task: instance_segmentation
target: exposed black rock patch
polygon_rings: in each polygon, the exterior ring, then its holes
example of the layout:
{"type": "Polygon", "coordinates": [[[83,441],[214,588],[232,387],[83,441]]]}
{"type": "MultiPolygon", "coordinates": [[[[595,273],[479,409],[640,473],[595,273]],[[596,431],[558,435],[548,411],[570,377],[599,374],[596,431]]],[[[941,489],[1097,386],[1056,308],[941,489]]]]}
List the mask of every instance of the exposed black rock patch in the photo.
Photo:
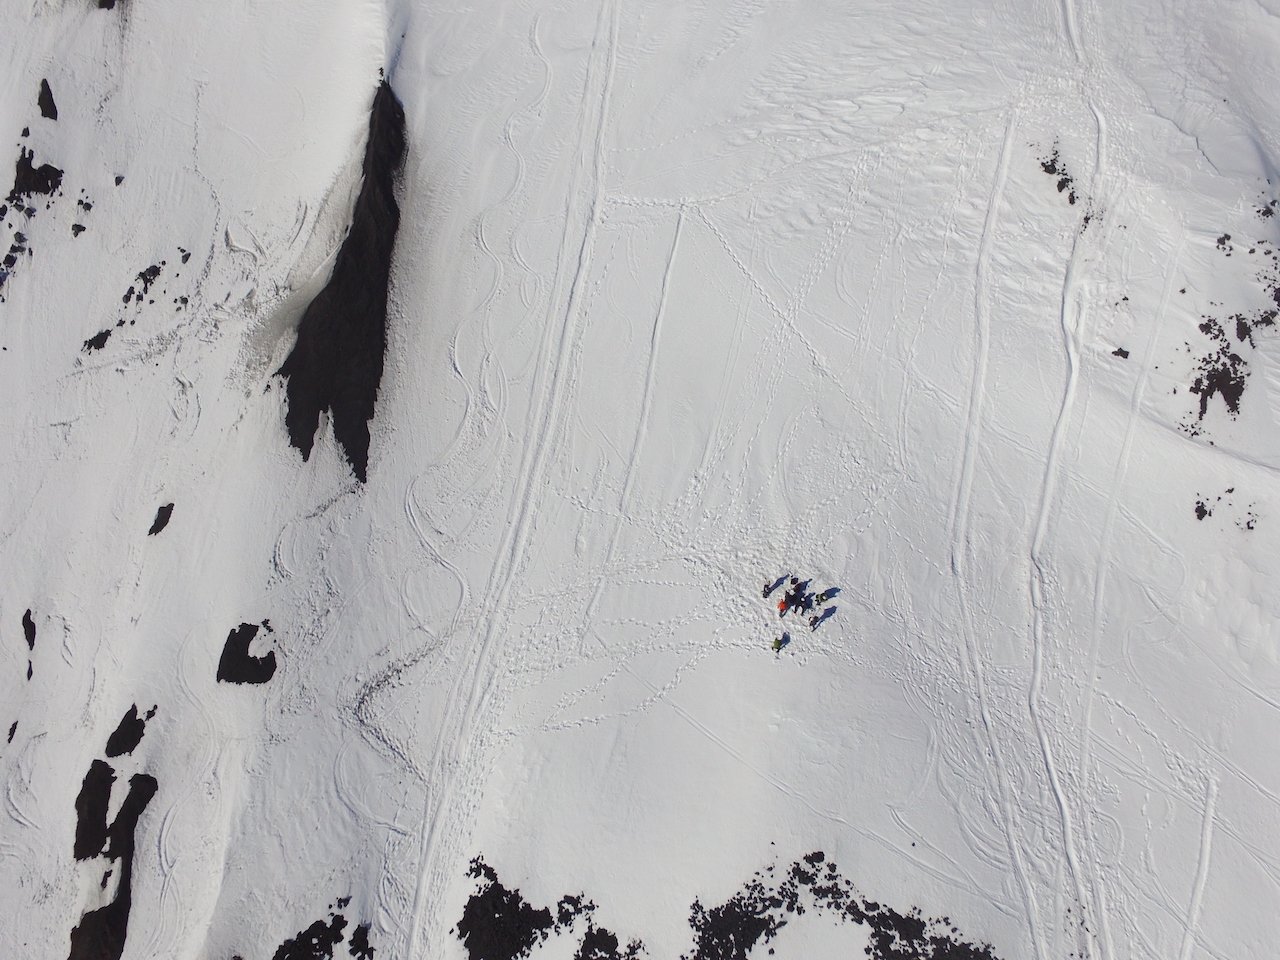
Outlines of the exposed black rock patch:
{"type": "Polygon", "coordinates": [[[1238,416],[1240,403],[1249,373],[1246,361],[1234,348],[1218,320],[1206,317],[1199,326],[1200,331],[1210,338],[1216,347],[1198,360],[1196,378],[1189,389],[1193,393],[1199,395],[1199,407],[1198,420],[1202,422],[1207,413],[1209,401],[1216,395],[1221,397],[1232,420],[1238,416]]]}
{"type": "Polygon", "coordinates": [[[7,198],[10,203],[18,204],[35,195],[51,195],[61,186],[63,171],[47,163],[38,167],[32,166],[33,153],[22,147],[16,166],[14,185],[7,198]]]}
{"type": "MultiPolygon", "coordinates": [[[[318,920],[291,938],[285,940],[274,953],[273,960],[332,960],[339,944],[343,942],[347,920],[342,914],[334,911],[344,909],[350,902],[351,897],[342,897],[329,907],[329,921],[318,920]]],[[[348,954],[356,960],[373,960],[375,952],[369,941],[370,924],[366,923],[357,926],[352,932],[348,946],[348,954]]],[[[237,956],[232,960],[243,960],[237,956]]]]}
{"type": "Polygon", "coordinates": [[[523,899],[518,890],[508,890],[498,880],[496,872],[479,858],[473,861],[468,875],[486,880],[478,892],[468,900],[456,929],[472,960],[511,960],[528,955],[535,945],[546,940],[556,925],[549,908],[535,909],[523,899]]]}
{"type": "Polygon", "coordinates": [[[71,227],[73,237],[77,237],[87,229],[84,225],[77,223],[73,223],[71,227]]]}
{"type": "Polygon", "coordinates": [[[1076,204],[1078,198],[1074,188],[1074,178],[1068,173],[1065,165],[1060,156],[1059,149],[1056,143],[1050,155],[1040,160],[1040,166],[1045,173],[1057,178],[1057,191],[1061,193],[1066,192],[1068,201],[1071,205],[1076,204]]]}
{"type": "Polygon", "coordinates": [[[244,684],[260,684],[268,682],[274,674],[277,664],[274,650],[261,657],[249,656],[248,648],[260,629],[259,625],[243,623],[231,631],[224,646],[217,672],[217,681],[244,684]]]}
{"type": "Polygon", "coordinates": [[[82,348],[83,352],[89,352],[103,349],[106,345],[113,331],[110,327],[101,331],[85,341],[82,348]]]}
{"type": "Polygon", "coordinates": [[[135,703],[126,713],[115,730],[108,739],[105,751],[107,757],[112,758],[131,753],[139,744],[144,735],[146,722],[155,716],[156,710],[154,706],[141,717],[135,703]]]}
{"type": "Polygon", "coordinates": [[[1122,359],[1128,359],[1131,353],[1126,349],[1122,347],[1117,347],[1112,353],[1112,355],[1122,359]]]}
{"type": "Polygon", "coordinates": [[[1179,425],[1188,435],[1197,436],[1203,433],[1203,422],[1213,396],[1221,397],[1230,417],[1236,419],[1249,375],[1249,351],[1257,346],[1256,338],[1260,331],[1275,327],[1280,313],[1280,256],[1273,243],[1265,239],[1255,240],[1246,247],[1235,245],[1230,234],[1224,233],[1215,240],[1217,247],[1226,257],[1243,248],[1248,255],[1261,258],[1258,280],[1269,305],[1246,312],[1238,312],[1225,318],[1203,315],[1198,328],[1209,340],[1208,349],[1202,351],[1188,343],[1183,345],[1195,358],[1193,369],[1194,379],[1188,390],[1199,397],[1198,410],[1179,425]]]}
{"type": "Polygon", "coordinates": [[[173,503],[161,505],[158,509],[152,525],[148,531],[148,536],[154,536],[163,531],[170,521],[174,507],[173,503]]]}
{"type": "Polygon", "coordinates": [[[38,104],[42,117],[56,121],[58,118],[58,113],[51,89],[47,79],[42,79],[40,90],[38,97],[38,104]]]}
{"type": "Polygon", "coordinates": [[[332,960],[335,947],[344,940],[343,932],[347,922],[341,914],[331,915],[330,923],[318,920],[292,938],[283,942],[273,956],[273,960],[332,960]]]}
{"type": "Polygon", "coordinates": [[[641,947],[638,941],[634,941],[621,951],[618,937],[607,929],[590,925],[586,932],[575,956],[575,960],[630,960],[639,954],[641,947]]]}
{"type": "Polygon", "coordinates": [[[22,623],[25,639],[30,650],[33,650],[36,637],[36,627],[33,618],[31,609],[27,609],[22,618],[22,623]]]}
{"type": "MultiPolygon", "coordinates": [[[[51,196],[61,187],[63,171],[47,163],[35,168],[32,162],[34,153],[21,146],[17,162],[13,186],[7,197],[7,202],[0,210],[7,214],[12,203],[14,213],[22,213],[28,220],[38,212],[28,201],[35,195],[51,196]]],[[[31,252],[26,236],[20,232],[15,232],[8,250],[0,262],[0,290],[4,286],[23,254],[30,256],[31,252]]],[[[24,137],[30,131],[24,130],[24,137]]]]}
{"type": "MultiPolygon", "coordinates": [[[[518,890],[510,890],[501,884],[496,873],[480,856],[471,861],[468,875],[481,882],[479,890],[468,900],[455,932],[463,943],[471,960],[516,960],[529,954],[535,946],[546,941],[553,933],[559,934],[570,928],[580,916],[586,916],[591,930],[590,919],[596,907],[580,895],[561,897],[554,914],[549,907],[535,908],[526,902],[518,890]]],[[[591,941],[595,947],[602,947],[607,941],[597,933],[591,941]]],[[[637,942],[635,952],[641,948],[637,942]]]]}
{"type": "Polygon", "coordinates": [[[975,945],[957,939],[958,931],[947,918],[926,919],[916,907],[905,913],[862,897],[850,881],[840,875],[835,863],[826,863],[822,851],[816,851],[790,865],[779,883],[771,876],[773,869],[757,874],[725,904],[708,910],[695,901],[689,919],[695,933],[695,951],[681,960],[745,960],[748,951],[759,942],[769,942],[792,917],[804,914],[806,909],[868,927],[871,941],[867,954],[874,960],[994,960],[991,945],[975,945]]]}
{"type": "MultiPolygon", "coordinates": [[[[771,867],[757,873],[727,902],[707,909],[696,899],[688,917],[694,934],[694,950],[680,960],[745,960],[754,947],[768,943],[789,921],[810,911],[868,928],[870,943],[866,953],[873,960],[995,960],[991,945],[966,943],[948,918],[927,918],[915,907],[905,913],[863,897],[821,851],[814,851],[780,872],[771,867]]],[[[519,892],[505,889],[494,870],[478,858],[473,860],[468,874],[483,883],[468,902],[456,930],[471,960],[515,960],[528,955],[534,946],[569,929],[578,917],[585,917],[588,923],[574,960],[622,960],[636,957],[644,947],[636,940],[620,951],[617,936],[591,922],[595,905],[581,897],[563,898],[554,918],[549,908],[536,909],[524,901],[519,892]]]]}
{"type": "Polygon", "coordinates": [[[375,952],[369,941],[370,924],[366,923],[357,926],[353,931],[349,941],[348,952],[356,960],[374,960],[375,952]]]}
{"type": "Polygon", "coordinates": [[[125,946],[131,902],[131,885],[136,829],[139,819],[158,789],[158,782],[150,775],[136,774],[130,778],[129,792],[109,830],[110,844],[107,857],[121,861],[121,873],[117,894],[112,903],[83,915],[80,922],[71,932],[71,945],[68,960],[119,960],[125,946]]]}
{"type": "Polygon", "coordinates": [[[404,110],[390,87],[384,80],[374,98],[363,165],[363,183],[355,205],[350,231],[340,248],[330,280],[305,311],[299,325],[297,342],[277,374],[288,378],[286,424],[291,442],[308,461],[322,411],[330,412],[335,438],[341,445],[357,479],[363,483],[367,477],[369,430],[383,369],[386,340],[386,310],[391,259],[400,216],[394,193],[394,178],[403,161],[405,149],[404,110]]]}
{"type": "Polygon", "coordinates": [[[18,726],[18,721],[15,720],[11,725],[8,732],[7,742],[12,743],[16,730],[18,726]]]}
{"type": "Polygon", "coordinates": [[[116,5],[117,0],[97,0],[97,9],[113,10],[116,5]]]}
{"type": "Polygon", "coordinates": [[[135,278],[137,284],[142,287],[139,293],[136,285],[130,285],[122,298],[122,302],[126,304],[133,300],[141,304],[153,285],[159,277],[163,267],[167,265],[165,260],[159,263],[150,265],[138,273],[135,278]]]}
{"type": "Polygon", "coordinates": [[[1236,506],[1232,495],[1236,492],[1236,487],[1226,488],[1223,494],[1215,496],[1205,495],[1198,498],[1194,510],[1197,520],[1201,521],[1213,516],[1218,509],[1224,506],[1236,516],[1234,523],[1240,530],[1251,531],[1255,529],[1259,518],[1256,512],[1256,503],[1249,503],[1243,507],[1236,506]]]}
{"type": "Polygon", "coordinates": [[[116,778],[113,768],[103,761],[94,759],[82,782],[82,786],[75,802],[77,821],[74,844],[74,859],[85,860],[101,854],[109,833],[107,815],[111,788],[116,778]]]}

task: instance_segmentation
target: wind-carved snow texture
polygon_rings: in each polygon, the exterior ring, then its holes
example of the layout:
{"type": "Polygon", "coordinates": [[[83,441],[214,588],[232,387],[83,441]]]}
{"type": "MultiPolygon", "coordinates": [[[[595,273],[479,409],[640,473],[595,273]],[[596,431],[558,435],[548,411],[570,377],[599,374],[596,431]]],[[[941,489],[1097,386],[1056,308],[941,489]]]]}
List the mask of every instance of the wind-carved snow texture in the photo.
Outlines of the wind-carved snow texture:
{"type": "MultiPolygon", "coordinates": [[[[787,923],[810,912],[866,927],[870,933],[867,955],[875,960],[995,960],[990,945],[964,942],[949,918],[926,919],[917,907],[904,912],[863,897],[822,851],[814,851],[779,872],[772,866],[758,872],[727,902],[707,909],[696,899],[690,909],[689,923],[694,935],[694,949],[680,960],[744,960],[756,946],[769,944],[787,923]]],[[[582,895],[562,897],[555,909],[531,907],[517,891],[503,887],[495,870],[478,857],[472,861],[469,875],[484,882],[468,901],[455,931],[468,950],[469,960],[520,960],[551,936],[570,932],[580,917],[587,923],[574,960],[617,960],[634,957],[644,952],[643,942],[633,939],[621,953],[617,936],[591,922],[596,905],[582,895]]]]}
{"type": "MultiPolygon", "coordinates": [[[[247,650],[259,631],[260,625],[243,623],[230,632],[224,646],[217,671],[217,681],[241,684],[260,684],[268,682],[275,673],[277,663],[274,651],[268,651],[264,657],[252,657],[247,650]]],[[[271,633],[268,623],[264,621],[262,625],[271,633]]]]}
{"type": "MultiPolygon", "coordinates": [[[[139,773],[130,777],[128,792],[114,819],[108,824],[111,791],[117,778],[115,769],[103,760],[95,758],[85,776],[75,802],[77,818],[73,851],[75,860],[84,861],[103,856],[109,861],[118,861],[119,877],[114,898],[105,906],[86,912],[72,930],[68,960],[118,960],[124,951],[132,899],[132,876],[136,829],[141,816],[158,790],[158,782],[150,775],[139,773]]],[[[130,718],[144,725],[146,721],[137,719],[135,705],[108,741],[107,756],[131,753],[145,732],[129,723],[130,718]]],[[[100,886],[105,889],[114,867],[104,872],[100,886]]],[[[147,717],[154,715],[154,707],[147,717]]]]}
{"type": "Polygon", "coordinates": [[[354,208],[350,231],[340,248],[330,280],[305,311],[299,325],[297,342],[278,373],[288,379],[286,423],[292,444],[308,461],[322,411],[330,412],[335,439],[341,445],[358,481],[367,480],[369,430],[382,374],[386,341],[386,312],[391,259],[400,216],[394,193],[394,181],[405,153],[404,110],[387,82],[382,82],[374,99],[363,166],[363,183],[354,208]]]}

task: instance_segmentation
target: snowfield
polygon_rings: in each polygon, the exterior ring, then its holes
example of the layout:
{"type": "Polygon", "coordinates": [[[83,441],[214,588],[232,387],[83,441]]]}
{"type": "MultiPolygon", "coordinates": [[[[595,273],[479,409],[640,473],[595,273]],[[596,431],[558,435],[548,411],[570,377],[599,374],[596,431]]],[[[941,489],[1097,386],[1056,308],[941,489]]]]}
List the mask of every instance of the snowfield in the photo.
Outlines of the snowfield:
{"type": "Polygon", "coordinates": [[[574,2],[15,0],[0,11],[0,136],[15,175],[0,217],[0,715],[0,955],[38,960],[526,960],[916,958],[1231,960],[1272,957],[1280,937],[1280,107],[1280,3],[1275,0],[865,0],[574,2]],[[395,116],[403,105],[404,162],[370,144],[371,118],[395,116]],[[320,411],[313,447],[303,437],[303,396],[320,411]]]}

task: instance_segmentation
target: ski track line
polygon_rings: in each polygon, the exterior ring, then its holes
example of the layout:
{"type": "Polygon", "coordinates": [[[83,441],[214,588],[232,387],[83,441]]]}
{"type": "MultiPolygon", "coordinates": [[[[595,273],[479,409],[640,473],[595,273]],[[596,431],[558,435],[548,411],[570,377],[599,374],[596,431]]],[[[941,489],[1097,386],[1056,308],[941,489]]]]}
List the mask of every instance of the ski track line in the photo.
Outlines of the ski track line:
{"type": "Polygon", "coordinates": [[[1040,927],[1038,904],[1029,876],[1018,837],[1019,819],[1009,784],[1009,778],[992,720],[987,698],[985,672],[978,647],[966,590],[960,577],[959,592],[967,656],[977,692],[980,716],[988,744],[996,769],[998,801],[1001,810],[1003,831],[1017,881],[1022,895],[1024,911],[1037,960],[1046,960],[1047,956],[1040,927]]]}
{"type": "MultiPolygon", "coordinates": [[[[636,466],[640,459],[648,430],[659,348],[668,299],[670,281],[678,253],[684,223],[685,211],[681,208],[677,218],[673,239],[661,282],[661,291],[652,332],[645,381],[636,433],[628,460],[622,489],[619,497],[618,510],[601,571],[584,612],[579,637],[584,637],[590,629],[598,603],[604,591],[607,577],[613,566],[617,543],[623,522],[626,518],[636,466]]],[[[603,645],[603,638],[597,637],[603,645]]]]}
{"type": "Polygon", "coordinates": [[[989,340],[989,314],[987,310],[987,264],[997,221],[997,213],[1007,175],[1015,127],[1015,113],[1011,111],[1008,118],[979,248],[975,287],[975,299],[978,345],[962,465],[962,478],[957,490],[957,503],[964,505],[957,511],[952,536],[951,565],[960,601],[967,657],[974,682],[982,725],[995,767],[997,791],[1004,835],[1023,902],[1023,909],[1037,960],[1047,960],[1039,919],[1039,910],[1018,836],[1018,819],[1003,755],[991,716],[986,689],[985,670],[978,645],[966,587],[967,565],[967,513],[980,436],[981,417],[989,340]]]}
{"type": "MultiPolygon", "coordinates": [[[[1134,439],[1152,363],[1167,313],[1185,240],[1185,230],[1180,232],[1170,263],[1165,285],[1148,340],[1143,363],[1132,394],[1126,432],[1116,466],[1104,519],[1095,574],[1090,644],[1076,775],[1081,791],[1087,791],[1092,760],[1092,720],[1098,680],[1098,666],[1106,588],[1111,562],[1111,543],[1121,490],[1124,484],[1134,439]]],[[[1104,942],[1108,959],[1114,955],[1105,904],[1105,884],[1099,880],[1096,884],[1100,915],[1104,922],[1104,942]]],[[[1086,816],[1083,822],[1085,845],[1091,852],[1094,848],[1094,838],[1090,819],[1086,816]]]]}
{"type": "Polygon", "coordinates": [[[969,513],[977,457],[981,439],[982,413],[990,346],[989,277],[989,263],[993,238],[998,222],[998,211],[1006,183],[1017,114],[1011,110],[1007,122],[996,174],[989,197],[987,213],[979,246],[974,291],[976,345],[973,376],[961,464],[961,476],[952,508],[953,515],[951,565],[953,573],[963,579],[967,548],[969,513]]]}
{"type": "Polygon", "coordinates": [[[1081,62],[1084,58],[1078,31],[1075,5],[1074,0],[1061,0],[1061,4],[1064,28],[1072,51],[1077,62],[1081,62]]]}
{"type": "Polygon", "coordinates": [[[1186,928],[1179,955],[1179,960],[1189,960],[1196,945],[1196,934],[1209,867],[1218,787],[1218,781],[1211,777],[1206,781],[1204,808],[1198,860],[1194,884],[1186,922],[1186,928]]]}
{"type": "MultiPolygon", "coordinates": [[[[461,669],[450,696],[451,709],[459,686],[470,673],[470,687],[451,746],[441,735],[427,788],[427,803],[435,806],[424,819],[420,845],[419,877],[414,894],[407,956],[414,958],[425,909],[425,897],[443,824],[475,746],[474,726],[490,698],[492,679],[487,668],[505,619],[512,584],[526,549],[552,443],[556,434],[568,385],[564,376],[574,347],[603,200],[604,142],[616,63],[617,19],[616,2],[607,2],[601,6],[596,35],[604,38],[603,64],[588,62],[579,143],[592,149],[591,171],[581,170],[575,180],[580,184],[589,177],[591,193],[564,310],[559,312],[560,337],[547,385],[536,391],[535,435],[531,449],[527,445],[513,500],[514,516],[509,517],[508,534],[500,546],[485,594],[495,599],[475,657],[461,669]],[[588,116],[597,110],[599,114],[591,144],[586,143],[588,116]]],[[[563,264],[574,252],[565,248],[576,225],[577,188],[570,195],[559,260],[563,264]]],[[[559,298],[552,295],[553,310],[559,298]]],[[[549,367],[541,363],[539,373],[549,367]]]]}
{"type": "MultiPolygon", "coordinates": [[[[659,345],[668,301],[670,282],[677,256],[686,213],[682,207],[677,218],[672,244],[662,279],[660,299],[653,327],[639,422],[627,468],[626,476],[620,498],[620,517],[625,515],[625,509],[630,497],[636,464],[639,460],[647,436],[656,372],[659,345]]],[[[613,551],[611,542],[610,555],[613,551]]]]}
{"type": "MultiPolygon", "coordinates": [[[[1031,681],[1027,699],[1028,710],[1059,816],[1065,853],[1080,908],[1085,914],[1085,930],[1089,930],[1087,914],[1090,901],[1085,897],[1084,880],[1077,851],[1073,820],[1057,768],[1053,750],[1041,713],[1040,702],[1044,668],[1044,593],[1047,576],[1044,551],[1052,508],[1056,495],[1062,449],[1072,416],[1078,386],[1083,319],[1086,308],[1078,274],[1083,256],[1081,240],[1084,228],[1076,232],[1064,277],[1059,316],[1067,364],[1067,374],[1058,415],[1054,423],[1042,481],[1038,511],[1030,550],[1033,660],[1031,681]]],[[[1106,126],[1103,116],[1093,107],[1098,127],[1097,152],[1091,195],[1096,197],[1105,166],[1106,144],[1106,126]]],[[[1086,943],[1092,956],[1093,936],[1087,936],[1086,943]]]]}

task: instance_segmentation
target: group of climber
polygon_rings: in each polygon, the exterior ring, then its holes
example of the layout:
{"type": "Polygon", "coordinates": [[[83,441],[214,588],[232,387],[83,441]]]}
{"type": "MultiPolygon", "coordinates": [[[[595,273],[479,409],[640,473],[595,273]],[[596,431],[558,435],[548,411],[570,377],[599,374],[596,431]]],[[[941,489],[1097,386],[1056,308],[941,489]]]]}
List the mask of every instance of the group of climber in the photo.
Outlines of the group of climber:
{"type": "MultiPolygon", "coordinates": [[[[836,607],[830,606],[818,613],[814,612],[815,608],[822,606],[839,594],[840,590],[836,587],[828,588],[816,593],[808,590],[812,580],[801,581],[798,577],[787,574],[770,583],[766,582],[763,587],[762,597],[767,599],[781,587],[786,587],[783,597],[778,601],[779,616],[784,618],[788,612],[793,611],[800,615],[808,615],[808,624],[812,632],[819,625],[835,613],[836,607]]],[[[785,633],[774,641],[773,649],[778,652],[790,642],[790,635],[785,633]]]]}

